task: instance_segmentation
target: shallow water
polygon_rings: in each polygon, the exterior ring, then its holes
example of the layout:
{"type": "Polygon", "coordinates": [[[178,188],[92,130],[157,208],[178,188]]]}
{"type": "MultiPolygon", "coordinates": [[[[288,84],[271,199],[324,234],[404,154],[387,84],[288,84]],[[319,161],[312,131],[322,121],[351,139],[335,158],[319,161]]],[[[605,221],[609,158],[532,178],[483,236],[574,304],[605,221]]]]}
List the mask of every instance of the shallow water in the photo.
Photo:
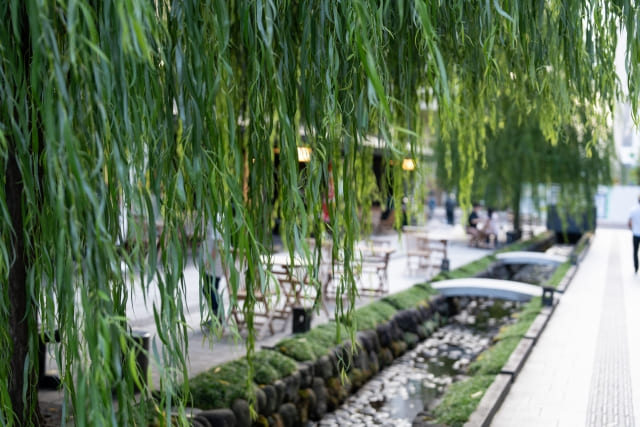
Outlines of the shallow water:
{"type": "MultiPolygon", "coordinates": [[[[437,330],[428,338],[375,376],[355,394],[349,397],[339,409],[326,415],[316,426],[363,426],[378,425],[398,427],[410,427],[415,416],[426,408],[433,407],[448,385],[464,377],[467,367],[478,355],[489,347],[492,339],[502,326],[515,322],[512,314],[519,311],[521,303],[481,298],[462,298],[461,304],[464,308],[445,325],[437,330]]],[[[498,278],[522,281],[533,284],[546,282],[556,267],[543,265],[528,265],[513,269],[500,268],[500,273],[507,276],[498,278]]],[[[564,255],[568,255],[571,245],[555,245],[546,252],[564,255]]]]}
{"type": "Polygon", "coordinates": [[[394,427],[409,426],[417,413],[438,399],[450,383],[464,375],[466,369],[479,353],[489,347],[491,339],[502,325],[513,322],[511,314],[520,308],[517,303],[472,298],[465,308],[446,325],[438,329],[427,339],[398,359],[369,381],[355,394],[348,398],[341,408],[327,415],[316,425],[321,426],[389,425],[394,427]]]}

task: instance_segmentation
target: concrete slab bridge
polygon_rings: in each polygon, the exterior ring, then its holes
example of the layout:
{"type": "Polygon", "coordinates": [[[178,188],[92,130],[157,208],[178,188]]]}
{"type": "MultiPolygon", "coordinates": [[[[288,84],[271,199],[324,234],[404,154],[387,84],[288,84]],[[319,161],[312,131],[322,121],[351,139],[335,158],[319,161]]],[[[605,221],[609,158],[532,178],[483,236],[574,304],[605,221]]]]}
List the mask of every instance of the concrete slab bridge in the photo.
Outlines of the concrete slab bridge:
{"type": "Polygon", "coordinates": [[[461,278],[434,282],[430,285],[442,295],[448,297],[466,296],[473,297],[482,297],[493,298],[524,302],[529,301],[532,297],[539,296],[543,296],[543,305],[552,305],[554,289],[531,284],[509,280],[481,278],[461,278]]]}
{"type": "Polygon", "coordinates": [[[554,255],[541,252],[525,251],[515,251],[511,252],[501,253],[496,255],[497,260],[504,264],[535,264],[558,265],[562,264],[568,260],[567,257],[559,255],[554,255]]]}

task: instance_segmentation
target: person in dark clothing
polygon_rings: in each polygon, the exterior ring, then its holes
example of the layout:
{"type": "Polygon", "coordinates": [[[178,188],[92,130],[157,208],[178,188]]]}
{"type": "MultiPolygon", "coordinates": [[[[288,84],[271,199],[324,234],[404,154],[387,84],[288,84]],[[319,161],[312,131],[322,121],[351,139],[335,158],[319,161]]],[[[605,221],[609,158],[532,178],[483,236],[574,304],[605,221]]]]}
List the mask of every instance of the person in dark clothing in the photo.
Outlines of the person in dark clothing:
{"type": "Polygon", "coordinates": [[[428,203],[429,210],[428,219],[433,219],[434,217],[435,211],[437,204],[435,196],[435,195],[432,190],[429,194],[428,203]]]}
{"type": "Polygon", "coordinates": [[[207,225],[206,234],[206,238],[203,243],[202,252],[203,262],[205,270],[203,286],[202,291],[210,306],[212,315],[218,319],[218,322],[222,324],[224,321],[224,311],[221,304],[219,286],[223,272],[223,268],[219,251],[221,244],[221,238],[219,233],[211,223],[207,225]]]}
{"type": "Polygon", "coordinates": [[[638,258],[638,249],[640,245],[640,197],[638,198],[639,203],[631,210],[629,215],[628,226],[632,232],[633,236],[633,252],[634,270],[637,275],[639,265],[638,258]]]}
{"type": "Polygon", "coordinates": [[[480,222],[479,212],[480,205],[476,203],[473,204],[473,209],[468,218],[467,231],[468,234],[471,235],[471,241],[468,243],[473,246],[479,246],[483,243],[486,238],[486,236],[484,232],[477,227],[480,222]]]}
{"type": "Polygon", "coordinates": [[[449,194],[445,202],[445,208],[446,214],[447,224],[452,225],[454,225],[454,213],[456,204],[455,199],[453,194],[449,194]]]}

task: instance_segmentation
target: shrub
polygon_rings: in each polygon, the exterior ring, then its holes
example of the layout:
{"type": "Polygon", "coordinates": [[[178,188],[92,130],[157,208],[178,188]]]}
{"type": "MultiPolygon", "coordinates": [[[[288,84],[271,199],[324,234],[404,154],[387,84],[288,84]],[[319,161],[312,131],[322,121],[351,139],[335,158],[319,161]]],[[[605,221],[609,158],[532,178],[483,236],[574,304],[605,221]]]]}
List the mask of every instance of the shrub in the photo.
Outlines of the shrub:
{"type": "Polygon", "coordinates": [[[247,376],[248,366],[245,358],[243,358],[220,365],[198,375],[190,380],[190,388],[193,401],[193,406],[202,409],[210,409],[230,407],[233,401],[238,398],[247,398],[247,376]]]}
{"type": "Polygon", "coordinates": [[[306,333],[292,337],[283,339],[275,347],[277,351],[298,361],[308,361],[315,360],[323,349],[318,349],[314,348],[313,343],[306,338],[306,333]]]}
{"type": "Polygon", "coordinates": [[[426,286],[414,286],[406,290],[384,297],[382,301],[394,307],[395,309],[400,310],[414,308],[420,305],[426,305],[431,297],[437,293],[428,283],[426,286]]]}
{"type": "Polygon", "coordinates": [[[354,325],[358,331],[373,329],[379,324],[388,321],[397,311],[393,306],[381,300],[367,305],[354,311],[353,318],[354,325]]]}
{"type": "Polygon", "coordinates": [[[255,372],[254,381],[258,384],[270,384],[281,378],[285,377],[293,372],[297,369],[297,363],[292,359],[277,351],[267,350],[262,350],[255,354],[254,359],[255,372]]]}
{"type": "MultiPolygon", "coordinates": [[[[324,355],[328,354],[329,350],[337,345],[337,325],[334,321],[312,329],[308,332],[284,339],[277,343],[275,347],[276,350],[298,361],[312,361],[324,355]]],[[[348,338],[348,331],[342,324],[340,327],[340,339],[343,341],[348,338]]]]}

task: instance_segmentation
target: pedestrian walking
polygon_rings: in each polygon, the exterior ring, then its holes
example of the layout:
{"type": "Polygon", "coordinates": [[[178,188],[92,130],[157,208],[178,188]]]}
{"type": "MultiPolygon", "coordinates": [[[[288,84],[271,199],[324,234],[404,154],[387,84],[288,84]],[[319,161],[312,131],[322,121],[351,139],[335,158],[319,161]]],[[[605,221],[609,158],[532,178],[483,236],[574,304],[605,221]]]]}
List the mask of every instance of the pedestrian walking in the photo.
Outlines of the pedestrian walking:
{"type": "Polygon", "coordinates": [[[455,199],[455,197],[452,192],[450,195],[449,193],[445,202],[445,206],[447,222],[450,226],[454,224],[454,212],[456,204],[455,199]]]}
{"type": "Polygon", "coordinates": [[[207,226],[206,233],[206,237],[202,247],[202,254],[203,266],[205,270],[203,287],[202,291],[209,304],[212,315],[222,324],[224,321],[224,312],[222,307],[219,289],[219,285],[223,272],[223,268],[219,251],[222,242],[220,234],[211,222],[207,226]]]}
{"type": "Polygon", "coordinates": [[[638,269],[638,250],[640,243],[640,197],[639,195],[638,202],[635,206],[631,211],[629,217],[628,224],[629,228],[632,232],[633,236],[633,250],[634,270],[637,275],[638,269]]]}
{"type": "Polygon", "coordinates": [[[428,219],[433,219],[434,217],[436,206],[437,204],[434,192],[430,191],[428,200],[428,204],[429,212],[428,219]]]}

